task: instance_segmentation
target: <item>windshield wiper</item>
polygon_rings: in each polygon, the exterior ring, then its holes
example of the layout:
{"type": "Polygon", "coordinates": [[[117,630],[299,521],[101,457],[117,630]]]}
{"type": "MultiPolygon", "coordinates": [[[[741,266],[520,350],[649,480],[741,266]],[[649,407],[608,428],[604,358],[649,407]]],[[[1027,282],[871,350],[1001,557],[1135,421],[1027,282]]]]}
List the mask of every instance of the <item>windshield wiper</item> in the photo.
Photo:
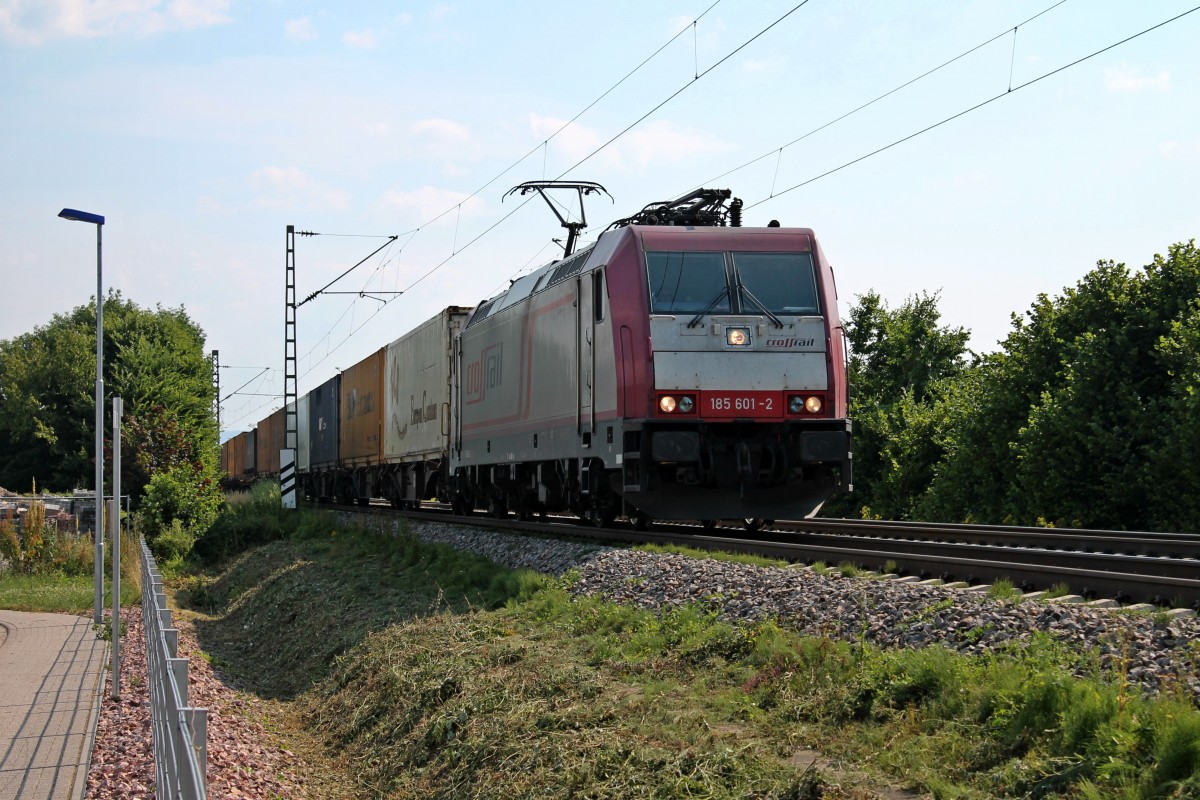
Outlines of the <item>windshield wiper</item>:
{"type": "Polygon", "coordinates": [[[766,307],[747,287],[741,284],[740,288],[743,298],[747,298],[763,312],[772,322],[777,328],[783,328],[784,324],[780,318],[766,307]]]}
{"type": "Polygon", "coordinates": [[[688,328],[695,327],[701,319],[712,311],[722,299],[728,296],[729,292],[728,286],[724,286],[719,292],[687,325],[688,328]]]}

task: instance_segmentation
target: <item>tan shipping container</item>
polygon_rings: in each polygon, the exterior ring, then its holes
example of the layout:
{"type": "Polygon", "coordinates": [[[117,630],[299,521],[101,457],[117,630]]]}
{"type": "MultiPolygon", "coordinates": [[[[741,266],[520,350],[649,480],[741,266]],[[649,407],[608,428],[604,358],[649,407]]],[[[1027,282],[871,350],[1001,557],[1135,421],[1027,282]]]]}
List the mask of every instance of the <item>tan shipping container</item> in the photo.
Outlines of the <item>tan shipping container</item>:
{"type": "Polygon", "coordinates": [[[257,428],[256,457],[256,473],[261,476],[278,474],[280,467],[280,450],[284,447],[285,427],[285,410],[281,408],[259,423],[257,428]]]}
{"type": "Polygon", "coordinates": [[[381,348],[341,374],[339,424],[339,456],[342,466],[358,466],[382,464],[383,434],[382,424],[384,403],[384,365],[386,361],[386,348],[381,348]]]}

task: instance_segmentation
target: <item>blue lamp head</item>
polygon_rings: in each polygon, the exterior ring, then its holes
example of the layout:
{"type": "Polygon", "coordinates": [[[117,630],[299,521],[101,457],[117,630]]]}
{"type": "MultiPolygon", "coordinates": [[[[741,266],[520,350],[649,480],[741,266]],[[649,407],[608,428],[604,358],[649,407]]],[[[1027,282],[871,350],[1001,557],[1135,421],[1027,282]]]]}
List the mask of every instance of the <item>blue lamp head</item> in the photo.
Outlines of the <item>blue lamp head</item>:
{"type": "Polygon", "coordinates": [[[65,219],[75,221],[81,221],[99,225],[103,225],[105,221],[104,216],[100,215],[68,208],[64,208],[60,212],[58,216],[65,219]]]}

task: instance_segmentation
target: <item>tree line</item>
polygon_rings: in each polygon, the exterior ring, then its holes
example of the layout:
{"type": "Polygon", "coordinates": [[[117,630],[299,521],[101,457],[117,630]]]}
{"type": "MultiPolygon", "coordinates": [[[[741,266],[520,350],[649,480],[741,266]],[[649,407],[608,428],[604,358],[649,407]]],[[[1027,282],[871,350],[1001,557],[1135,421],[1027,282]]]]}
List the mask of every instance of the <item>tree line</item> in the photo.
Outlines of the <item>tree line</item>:
{"type": "Polygon", "coordinates": [[[1012,328],[997,351],[980,355],[967,350],[968,330],[940,325],[937,294],[920,294],[892,309],[873,291],[858,298],[845,325],[850,351],[851,414],[855,422],[855,492],[827,504],[825,514],[914,520],[1200,532],[1200,314],[1200,254],[1192,241],[1175,245],[1140,270],[1102,260],[1076,284],[1056,296],[1040,295],[1024,315],[1012,315],[1012,328]]]}

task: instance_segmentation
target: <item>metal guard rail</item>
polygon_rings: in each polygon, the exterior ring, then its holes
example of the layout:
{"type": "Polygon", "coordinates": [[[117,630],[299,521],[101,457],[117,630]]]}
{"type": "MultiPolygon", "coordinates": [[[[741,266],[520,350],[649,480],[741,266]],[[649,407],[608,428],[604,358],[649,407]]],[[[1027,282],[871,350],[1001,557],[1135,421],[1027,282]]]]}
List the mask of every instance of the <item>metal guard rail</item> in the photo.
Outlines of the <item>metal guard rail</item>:
{"type": "Polygon", "coordinates": [[[178,648],[178,630],[174,628],[160,573],[144,538],[140,540],[142,580],[142,607],[146,643],[148,683],[151,699],[151,715],[155,769],[155,796],[164,800],[206,800],[207,732],[207,709],[188,707],[188,659],[176,657],[178,648]]]}

